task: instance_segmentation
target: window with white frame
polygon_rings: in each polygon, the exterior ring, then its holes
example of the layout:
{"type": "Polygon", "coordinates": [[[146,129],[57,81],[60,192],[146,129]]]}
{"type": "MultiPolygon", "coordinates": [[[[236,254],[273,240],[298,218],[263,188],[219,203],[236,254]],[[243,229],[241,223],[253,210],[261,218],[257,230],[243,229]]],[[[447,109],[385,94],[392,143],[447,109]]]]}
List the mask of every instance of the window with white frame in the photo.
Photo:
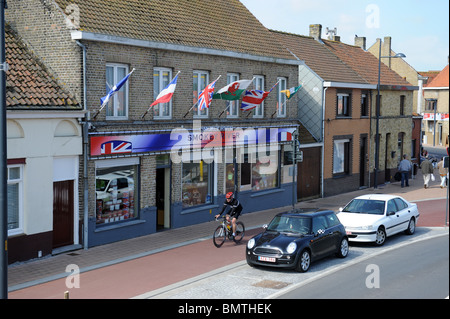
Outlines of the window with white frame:
{"type": "Polygon", "coordinates": [[[349,174],[349,170],[350,166],[349,164],[350,158],[350,139],[334,139],[333,158],[333,174],[341,175],[345,174],[349,174]]]}
{"type": "MultiPolygon", "coordinates": [[[[154,100],[155,100],[161,91],[169,84],[172,79],[172,70],[167,68],[155,68],[154,71],[153,78],[154,100]]],[[[170,119],[172,116],[172,100],[167,103],[162,103],[156,104],[153,108],[154,114],[154,118],[159,119],[170,119]]]]}
{"type": "Polygon", "coordinates": [[[277,116],[280,117],[285,117],[286,115],[286,109],[287,99],[286,94],[285,94],[281,92],[287,89],[287,79],[283,77],[277,79],[279,82],[277,86],[277,91],[278,95],[277,102],[277,116]]]}
{"type": "Polygon", "coordinates": [[[209,73],[206,71],[193,70],[193,101],[194,109],[193,107],[194,117],[208,117],[208,108],[205,108],[202,110],[199,109],[198,105],[195,105],[196,104],[198,100],[198,96],[201,91],[205,89],[209,82],[209,73]]]}
{"type": "MultiPolygon", "coordinates": [[[[265,85],[264,80],[264,76],[260,75],[255,75],[254,78],[253,83],[253,87],[255,90],[259,90],[264,91],[264,87],[265,85]]],[[[253,117],[256,118],[262,118],[264,115],[264,100],[262,103],[253,109],[253,117]]]]}
{"type": "MultiPolygon", "coordinates": [[[[227,101],[227,117],[238,117],[239,113],[239,105],[240,101],[227,101]]],[[[239,76],[238,74],[230,73],[228,74],[227,75],[227,85],[239,80],[239,76]]]]}
{"type": "Polygon", "coordinates": [[[337,96],[337,116],[343,116],[347,117],[350,116],[350,94],[342,93],[338,93],[337,96]]]}
{"type": "MultiPolygon", "coordinates": [[[[128,116],[128,80],[121,88],[118,92],[115,93],[110,99],[106,107],[106,119],[126,119],[128,116]]],[[[106,94],[129,73],[127,65],[121,64],[112,63],[108,63],[106,66],[106,94]]]]}
{"type": "Polygon", "coordinates": [[[8,236],[23,233],[22,203],[23,199],[23,165],[8,165],[7,170],[7,222],[8,236]]]}

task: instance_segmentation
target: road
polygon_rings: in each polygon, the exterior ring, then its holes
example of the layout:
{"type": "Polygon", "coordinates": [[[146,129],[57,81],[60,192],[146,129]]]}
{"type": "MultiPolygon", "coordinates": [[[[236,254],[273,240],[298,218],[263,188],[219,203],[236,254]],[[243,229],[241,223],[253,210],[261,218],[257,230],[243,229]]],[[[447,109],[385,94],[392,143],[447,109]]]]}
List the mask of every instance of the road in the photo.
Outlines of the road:
{"type": "Polygon", "coordinates": [[[394,249],[329,275],[297,288],[278,297],[288,299],[292,298],[299,299],[319,299],[323,298],[330,299],[336,298],[345,299],[381,299],[445,299],[449,294],[449,236],[444,236],[413,243],[400,248],[394,249]]]}
{"type": "MultiPolygon", "coordinates": [[[[247,232],[242,244],[238,245],[228,241],[219,249],[213,246],[210,237],[195,243],[124,262],[81,273],[79,277],[79,288],[69,289],[71,299],[108,299],[143,298],[177,298],[181,299],[202,298],[206,299],[237,298],[272,298],[277,293],[300,282],[308,282],[334,271],[338,271],[355,262],[359,262],[372,255],[403,243],[419,240],[433,236],[448,236],[448,228],[442,228],[446,212],[442,210],[444,199],[417,202],[421,215],[414,236],[397,235],[389,239],[383,247],[374,247],[370,245],[352,246],[347,259],[329,258],[312,265],[309,273],[301,274],[291,271],[280,271],[269,269],[250,268],[245,261],[245,242],[262,229],[255,229],[247,232]]],[[[68,277],[9,292],[9,299],[39,298],[61,299],[67,288],[68,277]]]]}

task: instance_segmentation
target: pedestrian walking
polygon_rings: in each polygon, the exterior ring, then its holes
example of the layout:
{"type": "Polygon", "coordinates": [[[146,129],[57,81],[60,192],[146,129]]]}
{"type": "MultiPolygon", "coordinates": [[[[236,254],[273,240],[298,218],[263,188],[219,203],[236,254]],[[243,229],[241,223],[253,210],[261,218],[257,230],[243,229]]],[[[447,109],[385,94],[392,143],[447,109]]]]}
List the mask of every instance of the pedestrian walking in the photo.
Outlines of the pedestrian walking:
{"type": "Polygon", "coordinates": [[[447,181],[448,172],[448,168],[444,168],[444,159],[443,156],[440,162],[439,162],[437,166],[439,170],[440,180],[441,178],[440,188],[442,188],[446,187],[447,181]]]}
{"type": "Polygon", "coordinates": [[[399,173],[400,171],[401,177],[401,187],[403,188],[404,186],[409,187],[409,179],[408,181],[409,175],[410,170],[411,172],[412,166],[411,162],[407,159],[407,155],[405,153],[403,156],[403,160],[399,163],[398,168],[399,173]]]}
{"type": "Polygon", "coordinates": [[[428,157],[421,163],[420,168],[422,169],[422,173],[424,181],[424,187],[425,189],[429,187],[429,182],[433,175],[433,166],[431,162],[428,158],[428,157]]]}

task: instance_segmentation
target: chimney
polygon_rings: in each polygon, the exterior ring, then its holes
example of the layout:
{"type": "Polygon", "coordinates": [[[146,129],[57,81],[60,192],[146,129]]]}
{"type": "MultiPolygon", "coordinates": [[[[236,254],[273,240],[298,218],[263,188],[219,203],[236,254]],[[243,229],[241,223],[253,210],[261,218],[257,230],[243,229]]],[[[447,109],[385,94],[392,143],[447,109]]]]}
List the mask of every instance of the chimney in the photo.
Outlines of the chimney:
{"type": "Polygon", "coordinates": [[[321,39],[322,25],[318,24],[311,24],[309,27],[309,36],[314,38],[316,40],[320,42],[321,42],[321,39]]]}
{"type": "Polygon", "coordinates": [[[363,49],[364,50],[366,50],[366,37],[358,37],[356,34],[355,36],[354,45],[359,47],[363,49]]]}
{"type": "MultiPolygon", "coordinates": [[[[384,42],[382,46],[382,56],[391,56],[391,37],[389,36],[385,37],[384,38],[384,42]]],[[[386,59],[388,60],[387,63],[385,62],[390,69],[391,67],[391,58],[386,59]]]]}

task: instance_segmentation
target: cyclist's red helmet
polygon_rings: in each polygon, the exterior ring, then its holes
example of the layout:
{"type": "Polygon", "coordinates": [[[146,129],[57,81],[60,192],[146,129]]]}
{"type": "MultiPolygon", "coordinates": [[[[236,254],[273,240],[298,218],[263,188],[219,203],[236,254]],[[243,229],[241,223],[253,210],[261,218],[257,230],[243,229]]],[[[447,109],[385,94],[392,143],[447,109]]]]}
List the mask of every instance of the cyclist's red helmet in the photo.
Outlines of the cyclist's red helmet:
{"type": "Polygon", "coordinates": [[[226,199],[234,198],[233,197],[233,192],[228,192],[226,195],[226,199]]]}

